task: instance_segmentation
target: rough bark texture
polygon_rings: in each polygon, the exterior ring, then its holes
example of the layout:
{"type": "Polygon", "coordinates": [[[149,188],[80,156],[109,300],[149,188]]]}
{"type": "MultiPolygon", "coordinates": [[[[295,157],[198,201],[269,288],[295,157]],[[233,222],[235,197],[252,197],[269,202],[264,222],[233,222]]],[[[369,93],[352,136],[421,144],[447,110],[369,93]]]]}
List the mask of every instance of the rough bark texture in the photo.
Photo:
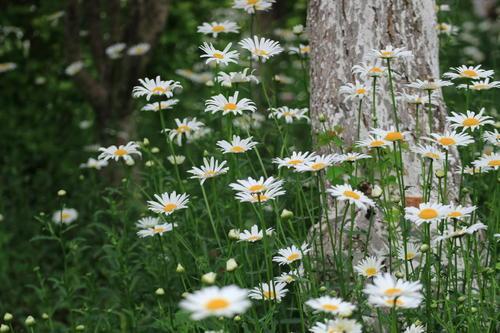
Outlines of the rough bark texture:
{"type": "MultiPolygon", "coordinates": [[[[389,45],[396,47],[405,47],[413,52],[414,57],[407,60],[393,60],[390,65],[399,75],[395,89],[400,92],[403,85],[417,79],[439,78],[438,39],[436,29],[435,0],[311,0],[309,4],[308,21],[311,50],[310,62],[311,90],[311,112],[313,128],[317,132],[321,132],[323,125],[318,120],[319,114],[325,114],[328,129],[340,125],[343,129],[342,137],[350,145],[356,138],[357,102],[347,101],[338,92],[340,86],[356,80],[351,70],[353,66],[365,60],[372,49],[381,49],[389,45]]],[[[387,128],[394,124],[391,106],[388,79],[384,77],[377,102],[378,127],[387,128]]],[[[406,186],[413,186],[406,193],[419,196],[418,177],[420,173],[420,163],[413,154],[405,153],[404,157],[406,186]]],[[[398,103],[398,108],[401,130],[413,130],[415,126],[415,108],[398,103]]],[[[370,106],[372,101],[368,99],[364,102],[360,138],[366,137],[372,125],[370,106]]],[[[446,111],[442,103],[434,111],[434,132],[442,130],[446,111]]],[[[421,129],[427,132],[427,118],[421,109],[421,129]]],[[[364,229],[367,221],[355,221],[359,228],[364,229]]],[[[374,229],[374,237],[381,233],[374,229]]]]}

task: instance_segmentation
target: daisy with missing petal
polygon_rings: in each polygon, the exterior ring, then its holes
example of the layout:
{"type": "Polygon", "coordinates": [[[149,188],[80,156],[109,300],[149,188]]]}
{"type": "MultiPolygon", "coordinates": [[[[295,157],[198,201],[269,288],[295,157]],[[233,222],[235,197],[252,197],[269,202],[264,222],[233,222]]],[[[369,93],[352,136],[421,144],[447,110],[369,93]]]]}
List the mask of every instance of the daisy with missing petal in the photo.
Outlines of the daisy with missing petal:
{"type": "Polygon", "coordinates": [[[462,66],[451,68],[452,72],[447,72],[442,75],[445,77],[453,80],[456,79],[473,79],[471,80],[484,79],[493,76],[494,72],[493,70],[488,70],[480,69],[481,65],[475,66],[470,66],[462,65],[462,66]]]}
{"type": "Polygon", "coordinates": [[[326,155],[317,155],[311,156],[308,160],[301,164],[295,165],[295,169],[300,172],[317,172],[325,169],[331,166],[337,162],[337,156],[332,154],[326,155]]]}
{"type": "Polygon", "coordinates": [[[252,38],[246,38],[239,42],[239,44],[242,48],[247,50],[251,52],[253,58],[257,60],[261,60],[264,62],[271,57],[276,55],[282,52],[283,48],[280,46],[279,42],[264,38],[259,38],[257,35],[252,38]]]}
{"type": "Polygon", "coordinates": [[[289,168],[294,168],[305,163],[309,161],[315,156],[315,152],[309,153],[311,152],[293,152],[291,156],[290,157],[280,158],[274,158],[272,161],[273,163],[278,164],[278,168],[284,167],[289,168]]]}
{"type": "Polygon", "coordinates": [[[295,108],[289,108],[286,106],[281,106],[283,107],[276,108],[272,108],[270,109],[271,113],[269,114],[269,118],[274,118],[279,119],[284,118],[286,123],[290,124],[291,122],[292,124],[294,120],[299,120],[304,119],[308,121],[310,120],[308,116],[307,115],[309,109],[307,108],[301,108],[303,109],[295,108]]]}
{"type": "Polygon", "coordinates": [[[224,72],[219,72],[216,79],[222,86],[227,87],[232,87],[233,84],[245,83],[252,82],[259,85],[259,81],[255,75],[253,75],[254,69],[251,74],[248,74],[249,68],[245,68],[243,71],[226,73],[224,72]]]}
{"type": "Polygon", "coordinates": [[[167,216],[178,210],[187,208],[187,204],[189,201],[189,195],[185,194],[177,194],[175,191],[170,194],[167,192],[160,194],[162,195],[154,194],[156,201],[148,201],[148,209],[156,213],[163,214],[167,216]]]}
{"type": "Polygon", "coordinates": [[[334,320],[327,320],[323,323],[324,322],[316,322],[314,326],[310,330],[311,333],[362,333],[362,325],[354,320],[350,319],[339,318],[334,320]]]}
{"type": "Polygon", "coordinates": [[[75,221],[78,217],[78,213],[75,209],[71,208],[64,208],[64,209],[54,212],[52,216],[52,221],[56,224],[69,224],[75,221]]]}
{"type": "Polygon", "coordinates": [[[450,81],[446,81],[438,79],[432,80],[434,79],[428,80],[419,80],[417,79],[416,81],[409,84],[406,86],[413,88],[426,91],[433,91],[441,88],[446,86],[450,86],[454,84],[450,81]]]}
{"type": "Polygon", "coordinates": [[[460,133],[447,131],[443,134],[431,133],[432,138],[424,138],[430,140],[440,145],[444,149],[448,150],[451,146],[466,146],[474,142],[473,138],[469,135],[464,133],[460,133]]]}
{"type": "Polygon", "coordinates": [[[443,234],[437,237],[433,240],[433,244],[439,243],[441,241],[448,239],[454,238],[461,237],[467,234],[470,235],[478,231],[487,229],[487,226],[482,223],[478,222],[468,227],[456,228],[453,226],[448,226],[447,230],[444,231],[443,234]]]}
{"type": "Polygon", "coordinates": [[[378,58],[383,59],[405,58],[413,57],[412,52],[408,50],[407,51],[405,47],[397,48],[393,48],[393,45],[389,45],[383,49],[380,50],[374,49],[371,50],[372,55],[378,58]]]}
{"type": "Polygon", "coordinates": [[[375,148],[384,148],[390,145],[391,143],[379,137],[368,136],[368,138],[364,140],[361,140],[356,142],[356,146],[360,147],[364,147],[372,149],[375,148]]]}
{"type": "Polygon", "coordinates": [[[227,162],[225,161],[220,162],[211,157],[210,160],[204,157],[204,164],[200,167],[194,167],[186,172],[193,174],[192,179],[199,179],[202,185],[208,178],[212,178],[222,174],[226,174],[229,169],[228,167],[224,167],[227,162]]]}
{"type": "Polygon", "coordinates": [[[138,79],[142,86],[135,86],[133,89],[133,97],[136,98],[146,96],[146,100],[149,101],[152,96],[166,96],[167,98],[171,98],[175,89],[182,88],[179,82],[171,80],[165,81],[161,80],[160,76],[156,76],[155,80],[147,78],[143,79],[138,79]]]}
{"type": "Polygon", "coordinates": [[[437,222],[441,220],[446,218],[449,212],[449,207],[438,203],[420,203],[418,208],[414,207],[405,207],[405,218],[415,223],[419,226],[423,223],[428,223],[437,222]]]}
{"type": "MultiPolygon", "coordinates": [[[[243,230],[243,231],[239,233],[239,242],[243,241],[253,243],[262,239],[264,235],[262,230],[259,230],[259,228],[257,225],[253,225],[250,229],[251,230],[243,230]]],[[[273,234],[274,230],[273,228],[270,228],[266,229],[266,236],[270,236],[273,234]]]]}
{"type": "Polygon", "coordinates": [[[424,327],[420,325],[412,324],[411,326],[407,327],[403,333],[423,333],[425,332],[425,328],[424,327]]]}
{"type": "Polygon", "coordinates": [[[479,91],[488,90],[495,88],[500,88],[500,81],[492,81],[491,83],[489,78],[484,79],[486,80],[482,80],[474,81],[468,85],[466,84],[461,84],[457,86],[457,88],[462,89],[470,89],[475,91],[479,91]]]}
{"type": "Polygon", "coordinates": [[[168,223],[161,223],[148,228],[144,228],[142,229],[137,232],[138,237],[143,238],[157,236],[155,235],[162,236],[164,233],[172,231],[177,225],[176,224],[168,223]]]}
{"type": "Polygon", "coordinates": [[[239,56],[239,53],[236,51],[230,51],[232,43],[229,43],[222,51],[215,49],[213,45],[205,42],[200,48],[205,54],[201,55],[201,58],[207,58],[206,63],[207,64],[214,61],[218,64],[222,64],[227,66],[230,63],[236,63],[239,56]]]}
{"type": "Polygon", "coordinates": [[[368,302],[375,306],[404,308],[411,308],[418,307],[422,299],[422,296],[420,292],[422,286],[420,282],[410,282],[399,279],[396,278],[389,273],[385,273],[375,277],[372,284],[368,284],[363,291],[369,296],[368,302]]]}
{"type": "Polygon", "coordinates": [[[338,200],[344,201],[348,201],[349,203],[354,204],[359,208],[366,211],[369,207],[373,207],[375,205],[374,201],[369,198],[363,193],[360,191],[354,189],[348,184],[343,185],[339,185],[333,186],[326,191],[338,200]]]}
{"type": "Polygon", "coordinates": [[[207,287],[187,295],[184,300],[181,301],[179,305],[182,309],[191,313],[191,319],[196,320],[200,320],[210,316],[223,317],[232,317],[237,314],[242,314],[251,306],[251,302],[248,299],[248,291],[233,285],[220,288],[216,286],[207,287]]]}
{"type": "Polygon", "coordinates": [[[365,97],[370,96],[371,91],[371,87],[368,85],[362,84],[357,81],[353,84],[354,83],[348,83],[344,85],[339,88],[339,93],[342,95],[347,95],[345,99],[346,99],[346,101],[358,99],[362,99],[365,97]]]}
{"type": "Polygon", "coordinates": [[[151,228],[159,224],[161,224],[161,220],[157,217],[146,217],[139,219],[135,224],[138,229],[144,229],[151,228]]]}
{"type": "Polygon", "coordinates": [[[402,132],[398,131],[393,127],[392,127],[387,130],[381,129],[380,128],[376,129],[372,129],[370,132],[371,133],[375,136],[381,138],[386,141],[392,142],[399,141],[406,141],[409,134],[409,132],[402,132]]]}
{"type": "Polygon", "coordinates": [[[374,256],[370,257],[368,257],[359,261],[357,265],[353,267],[358,273],[360,275],[369,278],[376,276],[380,274],[381,274],[382,268],[385,266],[381,263],[383,263],[383,259],[378,258],[374,256]]]}
{"type": "Polygon", "coordinates": [[[169,99],[169,100],[158,102],[160,103],[153,103],[147,104],[140,110],[145,111],[150,111],[157,112],[160,110],[166,110],[171,109],[180,101],[177,99],[169,99]]]}
{"type": "Polygon", "coordinates": [[[131,56],[140,56],[145,54],[149,51],[151,47],[149,43],[140,43],[130,47],[127,51],[127,54],[131,56]]]}
{"type": "Polygon", "coordinates": [[[233,135],[232,141],[230,142],[223,140],[217,141],[217,146],[222,150],[224,154],[230,153],[241,154],[253,149],[258,143],[253,141],[253,136],[242,140],[239,136],[233,135]]]}
{"type": "Polygon", "coordinates": [[[420,155],[424,158],[430,159],[436,161],[443,160],[445,159],[445,155],[442,151],[435,147],[430,145],[419,145],[412,149],[412,151],[420,155]]]}
{"type": "Polygon", "coordinates": [[[405,253],[404,245],[399,247],[398,247],[397,251],[398,255],[398,258],[404,261],[412,261],[412,262],[419,256],[420,252],[420,248],[417,244],[408,242],[406,245],[406,251],[405,253]]]}
{"type": "Polygon", "coordinates": [[[204,125],[202,122],[198,122],[196,118],[191,119],[189,118],[184,118],[182,121],[177,118],[175,120],[177,127],[173,129],[164,129],[169,135],[170,140],[175,141],[178,146],[181,146],[183,137],[186,137],[187,140],[191,139],[191,138],[195,132],[200,130],[204,125]]]}
{"type": "Polygon", "coordinates": [[[477,160],[473,161],[472,163],[476,168],[480,168],[484,170],[498,170],[500,166],[500,153],[493,153],[495,154],[487,155],[483,156],[477,160]]]}
{"type": "Polygon", "coordinates": [[[249,295],[250,298],[259,300],[263,300],[267,301],[274,300],[277,302],[281,302],[281,300],[285,297],[288,292],[288,290],[285,283],[271,281],[268,283],[261,283],[260,286],[254,288],[250,290],[249,295]]]}
{"type": "Polygon", "coordinates": [[[356,307],[352,304],[348,302],[343,301],[342,299],[328,296],[322,296],[322,297],[311,299],[305,302],[305,304],[312,308],[317,312],[323,312],[328,314],[337,315],[344,317],[349,317],[355,309],[356,307]]]}
{"type": "Polygon", "coordinates": [[[361,63],[361,64],[352,66],[352,70],[353,74],[357,74],[361,77],[359,78],[365,79],[369,77],[373,78],[377,78],[383,76],[386,72],[386,68],[380,65],[376,64],[361,63]]]}
{"type": "Polygon", "coordinates": [[[498,129],[494,129],[494,131],[485,131],[484,136],[483,134],[483,139],[487,142],[493,145],[498,146],[500,145],[500,133],[496,130],[498,129]]]}
{"type": "Polygon", "coordinates": [[[460,205],[456,206],[452,205],[449,206],[449,211],[447,217],[451,219],[455,219],[460,220],[467,218],[475,211],[477,207],[475,206],[464,207],[460,205]]]}
{"type": "Polygon", "coordinates": [[[212,37],[217,38],[219,33],[238,33],[239,29],[239,27],[236,22],[228,21],[224,21],[222,22],[214,22],[208,23],[206,22],[201,25],[197,27],[197,32],[205,34],[212,34],[212,37]]]}
{"type": "Polygon", "coordinates": [[[291,264],[294,262],[302,259],[304,254],[306,254],[311,250],[306,243],[303,243],[299,249],[295,245],[282,249],[278,250],[278,256],[273,257],[272,261],[280,263],[279,265],[291,264]]]}
{"type": "Polygon", "coordinates": [[[258,203],[264,203],[273,200],[277,197],[285,194],[287,192],[280,187],[275,188],[261,192],[256,193],[246,192],[239,192],[235,195],[237,199],[241,202],[258,203]]]}
{"type": "Polygon", "coordinates": [[[133,158],[130,156],[134,154],[141,156],[141,152],[139,150],[139,145],[134,142],[130,142],[125,145],[119,145],[118,147],[114,145],[106,148],[102,147],[98,149],[102,153],[98,156],[98,160],[107,161],[111,159],[117,161],[122,158],[126,163],[133,163],[133,158]]]}
{"type": "Polygon", "coordinates": [[[276,0],[234,0],[233,8],[238,9],[242,9],[246,11],[246,12],[250,14],[255,14],[257,10],[258,11],[266,11],[270,9],[275,1],[276,0]]]}
{"type": "Polygon", "coordinates": [[[222,112],[223,115],[230,114],[237,115],[237,114],[241,115],[245,111],[255,112],[257,108],[256,107],[254,102],[247,98],[243,98],[238,101],[239,92],[237,90],[232,97],[227,98],[222,94],[217,95],[212,97],[205,102],[206,107],[204,112],[212,112],[210,113],[222,112]]]}
{"type": "Polygon", "coordinates": [[[347,162],[352,163],[362,159],[366,159],[373,158],[369,155],[364,154],[360,153],[352,152],[350,153],[342,154],[337,156],[337,161],[340,163],[347,162]]]}
{"type": "Polygon", "coordinates": [[[282,187],[283,181],[273,178],[275,177],[270,177],[266,179],[263,177],[257,180],[250,177],[246,179],[237,180],[237,182],[229,184],[229,185],[233,190],[241,192],[254,193],[264,192],[265,191],[282,187]]]}
{"type": "Polygon", "coordinates": [[[450,127],[454,129],[461,128],[465,131],[465,130],[469,129],[473,131],[487,124],[494,124],[492,117],[488,116],[482,116],[486,109],[482,108],[477,115],[475,112],[467,110],[466,114],[461,114],[453,112],[451,117],[447,117],[447,121],[450,123],[450,127]]]}

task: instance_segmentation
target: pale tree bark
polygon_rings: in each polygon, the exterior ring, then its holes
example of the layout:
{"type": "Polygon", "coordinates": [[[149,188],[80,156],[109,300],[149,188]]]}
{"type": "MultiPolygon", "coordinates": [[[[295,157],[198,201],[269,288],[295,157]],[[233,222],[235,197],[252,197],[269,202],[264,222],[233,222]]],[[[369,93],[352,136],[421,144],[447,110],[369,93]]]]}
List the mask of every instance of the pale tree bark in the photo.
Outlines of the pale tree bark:
{"type": "MultiPolygon", "coordinates": [[[[417,79],[426,79],[439,78],[439,42],[436,30],[435,0],[311,0],[309,4],[308,21],[311,48],[310,63],[311,91],[311,113],[313,129],[316,133],[324,131],[323,126],[332,129],[339,125],[342,129],[341,136],[349,147],[357,138],[357,102],[347,101],[339,93],[339,87],[358,78],[352,74],[352,67],[366,59],[372,49],[382,49],[389,45],[396,47],[405,47],[413,52],[414,57],[407,60],[392,60],[391,65],[398,74],[396,90],[401,92],[404,85],[417,79]],[[319,121],[319,115],[324,115],[327,120],[324,124],[319,121]]],[[[387,128],[394,125],[388,82],[388,78],[381,80],[380,91],[377,95],[378,128],[387,128]]],[[[404,151],[405,180],[409,196],[420,196],[419,184],[420,163],[414,154],[404,151]]],[[[411,146],[415,138],[415,107],[398,103],[398,115],[400,122],[400,130],[412,132],[411,146]]],[[[361,123],[361,138],[366,137],[373,125],[370,109],[371,102],[368,98],[363,104],[363,111],[361,123]]],[[[442,102],[433,109],[434,133],[443,130],[446,110],[442,102]]],[[[420,110],[422,136],[427,136],[427,119],[425,113],[420,110]]],[[[359,214],[356,223],[360,229],[366,228],[366,219],[359,214]]],[[[330,147],[322,147],[323,152],[332,152],[330,147]]],[[[374,230],[374,237],[380,234],[380,230],[374,230]]],[[[374,241],[375,247],[380,247],[380,242],[374,241]]]]}

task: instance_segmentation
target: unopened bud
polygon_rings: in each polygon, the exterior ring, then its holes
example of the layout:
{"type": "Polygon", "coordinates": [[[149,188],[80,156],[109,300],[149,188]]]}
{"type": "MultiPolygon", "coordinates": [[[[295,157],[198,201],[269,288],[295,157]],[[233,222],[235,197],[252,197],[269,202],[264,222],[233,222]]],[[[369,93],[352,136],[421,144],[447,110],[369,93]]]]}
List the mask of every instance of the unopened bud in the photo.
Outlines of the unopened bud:
{"type": "Polygon", "coordinates": [[[239,230],[237,229],[231,229],[228,234],[228,237],[232,239],[237,240],[240,238],[239,235],[239,230]]]}
{"type": "Polygon", "coordinates": [[[10,330],[8,326],[4,324],[1,324],[0,327],[0,332],[9,332],[9,330],[10,330]]]}
{"type": "Polygon", "coordinates": [[[150,142],[148,138],[144,138],[143,141],[143,145],[145,146],[149,145],[150,142]]]}
{"type": "Polygon", "coordinates": [[[458,299],[459,302],[464,302],[466,299],[466,297],[462,295],[462,297],[461,295],[458,299]]]}
{"type": "Polygon", "coordinates": [[[326,122],[326,118],[324,114],[322,112],[319,116],[318,120],[320,120],[318,121],[322,123],[326,122]]]}
{"type": "Polygon", "coordinates": [[[320,292],[324,292],[328,289],[324,286],[321,286],[319,289],[320,292]]]}
{"type": "Polygon", "coordinates": [[[445,177],[445,173],[444,170],[440,169],[439,169],[435,171],[435,176],[438,178],[443,178],[445,177]]]}
{"type": "Polygon", "coordinates": [[[234,317],[234,321],[241,321],[241,316],[238,315],[234,317]]]}
{"type": "Polygon", "coordinates": [[[470,311],[472,312],[470,313],[475,313],[479,310],[475,307],[471,307],[470,311]]]}
{"type": "Polygon", "coordinates": [[[79,325],[75,327],[76,331],[83,331],[85,330],[85,326],[83,325],[79,325]]]}
{"type": "Polygon", "coordinates": [[[232,259],[227,260],[226,265],[226,270],[230,272],[235,270],[238,266],[238,265],[235,259],[234,258],[230,258],[232,259]]]}
{"type": "Polygon", "coordinates": [[[292,218],[294,215],[294,213],[293,212],[286,209],[282,209],[284,210],[281,213],[281,218],[285,220],[292,218]]]}
{"type": "Polygon", "coordinates": [[[59,196],[65,196],[67,193],[65,190],[61,189],[57,192],[58,197],[59,196]]]}
{"type": "Polygon", "coordinates": [[[147,162],[146,160],[145,166],[148,167],[152,167],[154,165],[154,161],[150,160],[148,160],[147,162]]]}
{"type": "Polygon", "coordinates": [[[133,166],[135,163],[135,161],[131,158],[125,160],[126,165],[131,166],[133,166]]]}
{"type": "Polygon", "coordinates": [[[212,272],[208,272],[210,273],[204,273],[206,274],[202,275],[201,280],[202,282],[207,284],[211,284],[215,283],[216,277],[216,273],[212,272]]]}
{"type": "Polygon", "coordinates": [[[156,288],[155,294],[158,296],[163,296],[165,294],[165,290],[162,288],[158,288],[157,290],[156,288]]]}
{"type": "Polygon", "coordinates": [[[160,149],[157,147],[153,147],[152,149],[151,147],[151,151],[154,155],[155,154],[160,152],[160,149]]]}
{"type": "Polygon", "coordinates": [[[420,251],[423,252],[427,252],[429,250],[429,246],[427,244],[423,244],[422,246],[421,244],[420,251]]]}
{"type": "Polygon", "coordinates": [[[382,196],[383,192],[381,187],[377,185],[376,184],[372,190],[371,195],[374,198],[378,198],[382,196]]]}
{"type": "Polygon", "coordinates": [[[302,34],[304,31],[304,26],[301,24],[297,25],[295,25],[292,29],[293,33],[299,35],[297,34],[302,34]]]}
{"type": "Polygon", "coordinates": [[[43,313],[42,315],[42,319],[46,320],[49,319],[49,315],[47,313],[43,313]]]}
{"type": "Polygon", "coordinates": [[[31,326],[35,325],[36,321],[34,317],[30,315],[25,319],[25,323],[27,326],[31,326]]]}
{"type": "Polygon", "coordinates": [[[182,273],[185,272],[185,268],[179,263],[176,268],[176,272],[178,273],[182,273]]]}
{"type": "Polygon", "coordinates": [[[13,315],[10,313],[6,312],[3,317],[3,320],[7,322],[9,322],[13,319],[13,315]]]}
{"type": "Polygon", "coordinates": [[[403,278],[404,276],[405,275],[401,272],[396,272],[395,275],[397,278],[403,278]]]}

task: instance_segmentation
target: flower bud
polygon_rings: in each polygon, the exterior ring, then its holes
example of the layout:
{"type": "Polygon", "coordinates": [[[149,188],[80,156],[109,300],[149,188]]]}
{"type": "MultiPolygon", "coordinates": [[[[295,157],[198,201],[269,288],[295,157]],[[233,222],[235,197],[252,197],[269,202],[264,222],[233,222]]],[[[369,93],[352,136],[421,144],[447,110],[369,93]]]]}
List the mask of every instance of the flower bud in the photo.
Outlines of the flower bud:
{"type": "Polygon", "coordinates": [[[215,283],[216,277],[216,273],[212,272],[208,272],[210,273],[204,273],[206,274],[202,275],[201,280],[202,282],[207,284],[211,284],[215,283]]]}
{"type": "Polygon", "coordinates": [[[133,166],[135,163],[135,161],[131,158],[125,160],[126,165],[131,166],[133,166]]]}
{"type": "Polygon", "coordinates": [[[0,327],[0,332],[9,332],[9,330],[10,330],[8,326],[4,324],[1,324],[0,327]]]}
{"type": "Polygon", "coordinates": [[[85,326],[83,325],[79,325],[75,327],[76,331],[83,331],[85,330],[85,326]]]}
{"type": "Polygon", "coordinates": [[[58,190],[57,195],[60,196],[64,196],[68,193],[63,189],[59,189],[61,190],[58,190]]]}
{"type": "Polygon", "coordinates": [[[295,25],[292,29],[293,33],[298,35],[303,33],[304,31],[304,26],[301,24],[297,25],[295,25]]]}
{"type": "Polygon", "coordinates": [[[475,307],[471,307],[470,311],[472,312],[470,313],[475,313],[479,310],[475,307]]]}
{"type": "Polygon", "coordinates": [[[318,121],[322,123],[326,122],[326,118],[324,114],[322,112],[319,116],[318,120],[320,120],[318,121]]]}
{"type": "Polygon", "coordinates": [[[182,273],[185,272],[185,269],[179,262],[176,268],[176,272],[178,273],[182,273]]]}
{"type": "Polygon", "coordinates": [[[427,244],[423,244],[422,246],[421,244],[420,251],[423,252],[427,252],[429,250],[429,246],[427,244]]]}
{"type": "Polygon", "coordinates": [[[459,302],[464,302],[466,299],[466,297],[462,295],[462,297],[461,295],[458,299],[459,302]]]}
{"type": "Polygon", "coordinates": [[[381,187],[377,185],[375,185],[372,190],[371,195],[374,198],[378,198],[382,196],[383,192],[381,187]]]}
{"type": "Polygon", "coordinates": [[[328,289],[324,286],[321,286],[319,289],[320,292],[324,292],[328,289]]]}
{"type": "Polygon", "coordinates": [[[402,277],[403,279],[404,275],[402,272],[396,272],[395,275],[396,277],[401,279],[402,277]]]}
{"type": "Polygon", "coordinates": [[[440,169],[439,169],[435,171],[435,176],[438,178],[443,178],[445,177],[445,173],[444,170],[440,169]]]}
{"type": "Polygon", "coordinates": [[[241,316],[238,315],[233,318],[235,322],[236,321],[238,321],[236,322],[241,321],[241,316]]]}
{"type": "Polygon", "coordinates": [[[238,265],[235,259],[234,258],[230,258],[232,259],[227,260],[226,265],[226,270],[230,272],[235,270],[238,266],[238,265]]]}
{"type": "Polygon", "coordinates": [[[151,147],[151,151],[154,155],[155,154],[160,152],[160,149],[157,147],[153,147],[152,149],[151,147]]]}
{"type": "Polygon", "coordinates": [[[7,322],[9,322],[13,319],[13,315],[10,313],[6,312],[3,317],[3,320],[7,322]]]}
{"type": "Polygon", "coordinates": [[[294,213],[293,212],[286,209],[282,209],[284,210],[281,213],[281,218],[285,220],[292,218],[294,215],[294,213]]]}
{"type": "Polygon", "coordinates": [[[35,325],[36,321],[34,317],[30,315],[25,319],[25,323],[27,326],[31,326],[35,325]]]}
{"type": "Polygon", "coordinates": [[[205,86],[212,87],[214,86],[214,81],[212,80],[207,81],[205,84],[207,85],[205,86]]]}
{"type": "Polygon", "coordinates": [[[156,288],[155,294],[158,296],[163,296],[165,294],[165,290],[162,288],[158,288],[157,290],[156,288]]]}
{"type": "Polygon", "coordinates": [[[146,160],[145,166],[148,167],[152,167],[154,165],[154,161],[150,160],[148,160],[147,162],[146,160]]]}
{"type": "Polygon", "coordinates": [[[239,230],[237,229],[231,229],[228,234],[228,236],[230,239],[239,240],[240,236],[239,238],[239,230]]]}
{"type": "Polygon", "coordinates": [[[145,146],[149,145],[150,142],[148,138],[144,138],[143,141],[143,145],[145,146]]]}
{"type": "Polygon", "coordinates": [[[46,320],[49,319],[49,315],[47,313],[43,313],[42,315],[42,319],[46,320]]]}

